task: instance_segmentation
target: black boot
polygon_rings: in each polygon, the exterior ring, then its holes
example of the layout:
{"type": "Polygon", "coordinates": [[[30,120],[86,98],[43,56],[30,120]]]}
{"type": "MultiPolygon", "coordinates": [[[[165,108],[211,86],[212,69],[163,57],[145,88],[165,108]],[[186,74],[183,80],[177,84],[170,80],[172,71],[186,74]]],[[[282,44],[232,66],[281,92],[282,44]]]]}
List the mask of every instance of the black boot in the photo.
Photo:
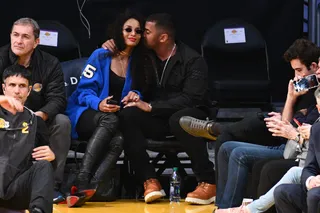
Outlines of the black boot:
{"type": "Polygon", "coordinates": [[[75,181],[75,185],[78,189],[78,191],[85,190],[83,189],[88,189],[89,183],[92,177],[92,172],[94,168],[101,159],[104,154],[106,149],[112,138],[114,134],[113,132],[108,129],[104,127],[97,127],[95,131],[89,140],[86,149],[86,151],[82,160],[82,161],[79,173],[75,181]]]}
{"type": "Polygon", "coordinates": [[[90,181],[92,177],[92,173],[95,169],[102,159],[108,146],[116,131],[118,127],[118,120],[112,118],[117,118],[114,116],[108,116],[111,114],[106,114],[100,118],[99,124],[96,128],[94,132],[88,142],[87,148],[82,161],[79,173],[74,183],[74,185],[71,189],[71,196],[67,196],[67,203],[69,207],[74,207],[81,206],[88,200],[93,196],[96,190],[96,185],[90,185],[90,181]]]}
{"type": "Polygon", "coordinates": [[[110,143],[105,151],[104,158],[101,163],[98,167],[94,175],[97,182],[97,184],[102,181],[106,181],[107,178],[108,180],[108,174],[115,165],[119,157],[123,150],[123,146],[124,140],[122,135],[119,131],[112,139],[110,143]]]}

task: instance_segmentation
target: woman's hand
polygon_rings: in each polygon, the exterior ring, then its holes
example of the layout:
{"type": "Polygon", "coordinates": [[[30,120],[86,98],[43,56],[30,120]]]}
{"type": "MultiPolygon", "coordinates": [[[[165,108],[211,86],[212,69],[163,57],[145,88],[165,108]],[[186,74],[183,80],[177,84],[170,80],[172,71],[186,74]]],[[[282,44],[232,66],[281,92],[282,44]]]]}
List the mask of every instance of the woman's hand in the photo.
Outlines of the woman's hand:
{"type": "Polygon", "coordinates": [[[120,101],[125,105],[126,105],[130,102],[138,102],[140,100],[140,96],[136,93],[132,91],[130,91],[127,96],[126,96],[120,101]]]}
{"type": "Polygon", "coordinates": [[[111,104],[107,104],[107,100],[112,99],[113,96],[108,96],[108,97],[101,101],[99,105],[99,110],[102,112],[116,112],[120,110],[120,106],[118,105],[111,104]]]}
{"type": "Polygon", "coordinates": [[[136,102],[131,102],[124,106],[124,108],[131,107],[137,107],[142,110],[146,112],[151,112],[151,109],[150,104],[141,100],[140,100],[136,102]]]}

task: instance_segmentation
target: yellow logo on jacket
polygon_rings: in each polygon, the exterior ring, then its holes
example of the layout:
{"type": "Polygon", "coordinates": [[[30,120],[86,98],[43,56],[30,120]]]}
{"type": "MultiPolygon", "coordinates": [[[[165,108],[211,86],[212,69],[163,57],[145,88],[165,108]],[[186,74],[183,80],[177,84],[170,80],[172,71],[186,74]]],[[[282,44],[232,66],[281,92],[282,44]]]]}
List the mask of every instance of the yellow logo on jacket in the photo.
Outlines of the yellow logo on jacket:
{"type": "Polygon", "coordinates": [[[8,128],[9,126],[9,122],[4,120],[3,118],[0,118],[0,128],[8,128]]]}
{"type": "Polygon", "coordinates": [[[24,128],[22,129],[22,133],[25,134],[29,133],[29,127],[27,122],[23,122],[22,125],[24,128]]]}
{"type": "Polygon", "coordinates": [[[42,84],[39,83],[35,83],[33,86],[33,90],[36,92],[40,92],[42,89],[42,84]]]}

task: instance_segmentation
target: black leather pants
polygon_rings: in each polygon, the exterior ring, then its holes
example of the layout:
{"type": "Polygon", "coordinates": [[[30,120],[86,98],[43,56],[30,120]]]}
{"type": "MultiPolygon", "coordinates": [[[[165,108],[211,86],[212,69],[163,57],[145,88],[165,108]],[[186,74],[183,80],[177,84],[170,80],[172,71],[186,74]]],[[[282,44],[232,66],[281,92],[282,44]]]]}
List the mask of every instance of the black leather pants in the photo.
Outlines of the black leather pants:
{"type": "Polygon", "coordinates": [[[110,171],[115,165],[117,161],[123,150],[123,142],[124,142],[122,134],[119,131],[112,139],[108,147],[100,164],[96,170],[94,177],[98,182],[98,183],[101,181],[105,181],[108,177],[108,171],[110,171]]]}
{"type": "Polygon", "coordinates": [[[79,139],[84,140],[88,140],[88,142],[84,157],[83,156],[82,162],[79,173],[76,179],[75,184],[79,189],[86,189],[93,176],[96,178],[99,183],[101,177],[102,179],[107,172],[109,168],[115,164],[122,150],[122,141],[120,136],[115,136],[118,129],[118,116],[114,113],[108,113],[98,112],[94,110],[89,109],[82,114],[77,125],[77,131],[79,135],[79,139]]]}

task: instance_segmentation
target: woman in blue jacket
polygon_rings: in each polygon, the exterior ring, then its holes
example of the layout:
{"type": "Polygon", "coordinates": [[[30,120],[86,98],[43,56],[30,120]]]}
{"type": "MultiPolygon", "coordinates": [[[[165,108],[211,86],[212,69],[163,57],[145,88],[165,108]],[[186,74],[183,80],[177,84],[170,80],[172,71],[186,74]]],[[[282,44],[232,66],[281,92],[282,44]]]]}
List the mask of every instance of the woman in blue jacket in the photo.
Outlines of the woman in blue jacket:
{"type": "Polygon", "coordinates": [[[80,81],[76,90],[69,98],[66,112],[71,121],[72,127],[72,138],[88,141],[87,147],[82,162],[79,173],[71,190],[71,196],[68,197],[67,202],[69,207],[80,206],[94,194],[96,186],[90,188],[90,182],[95,181],[99,183],[108,172],[110,168],[115,164],[122,151],[122,142],[121,137],[116,137],[118,126],[118,120],[117,113],[127,102],[139,100],[142,97],[140,92],[143,86],[144,78],[144,73],[138,73],[144,70],[140,65],[143,49],[143,42],[141,42],[143,32],[144,20],[137,14],[126,12],[118,17],[111,29],[111,36],[114,40],[119,50],[114,53],[102,48],[95,50],[87,61],[80,81]],[[106,162],[108,165],[101,165],[106,162]],[[118,138],[115,143],[115,138],[118,138]]]}

